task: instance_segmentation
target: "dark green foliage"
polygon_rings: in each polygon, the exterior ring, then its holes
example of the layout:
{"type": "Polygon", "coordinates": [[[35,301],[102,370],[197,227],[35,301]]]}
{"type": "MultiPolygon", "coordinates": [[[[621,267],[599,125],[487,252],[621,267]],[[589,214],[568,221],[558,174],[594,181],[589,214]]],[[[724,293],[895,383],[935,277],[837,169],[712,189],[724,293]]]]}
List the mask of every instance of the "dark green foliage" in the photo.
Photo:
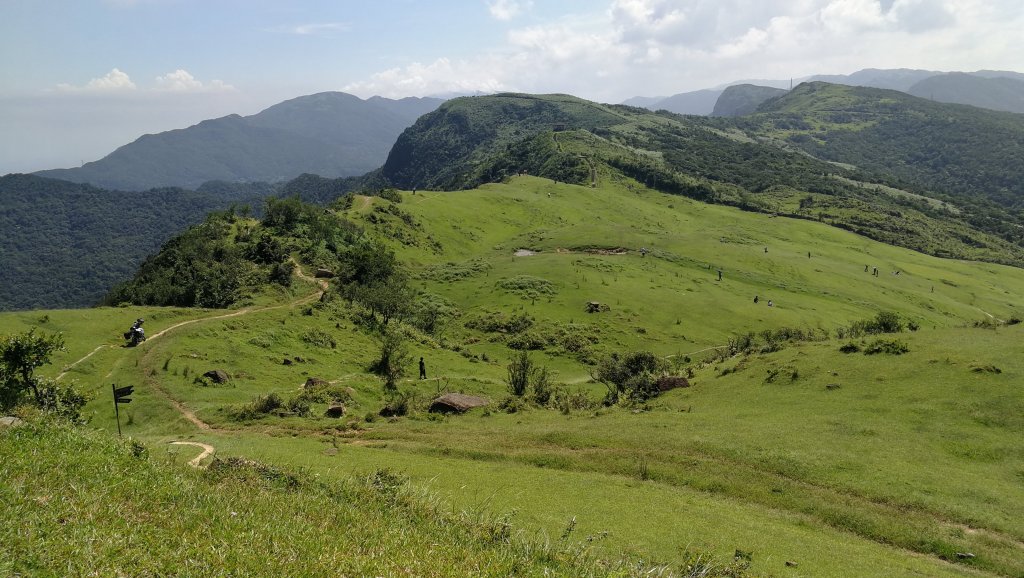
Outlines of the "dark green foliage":
{"type": "Polygon", "coordinates": [[[425,333],[432,335],[440,334],[449,321],[459,316],[461,313],[454,303],[438,295],[430,293],[420,293],[415,299],[409,321],[416,327],[425,333]]]}
{"type": "Polygon", "coordinates": [[[167,243],[159,253],[144,262],[133,280],[115,287],[105,299],[106,304],[116,304],[124,302],[146,305],[166,305],[190,307],[227,307],[244,295],[246,290],[269,275],[265,273],[261,275],[258,266],[245,258],[245,252],[232,238],[232,225],[225,216],[213,214],[203,223],[194,227],[167,243]]]}
{"type": "Polygon", "coordinates": [[[34,328],[26,332],[0,337],[0,412],[5,412],[22,402],[27,401],[40,408],[59,410],[63,413],[65,406],[77,415],[77,411],[84,403],[84,398],[75,406],[76,397],[70,390],[47,380],[41,380],[35,376],[35,370],[49,363],[54,352],[64,350],[64,337],[60,334],[37,333],[34,328]]]}
{"type": "Polygon", "coordinates": [[[861,347],[855,343],[851,342],[843,345],[838,350],[843,353],[857,353],[861,351],[861,347]]]}
{"type": "Polygon", "coordinates": [[[841,327],[836,330],[837,337],[841,339],[846,338],[855,338],[867,335],[874,335],[888,333],[898,333],[903,331],[905,326],[903,319],[899,314],[889,311],[881,311],[873,319],[857,321],[852,323],[847,327],[841,327]]]}
{"type": "Polygon", "coordinates": [[[393,392],[397,391],[397,382],[405,375],[407,366],[411,363],[412,359],[409,353],[405,337],[396,329],[386,327],[379,338],[380,348],[380,356],[368,370],[384,378],[384,387],[386,391],[393,392]]]}
{"type": "Polygon", "coordinates": [[[27,175],[7,175],[0,178],[0,267],[4,278],[0,286],[0,310],[90,306],[96,304],[114,284],[130,277],[148,255],[156,251],[172,236],[201,221],[207,213],[237,204],[258,204],[263,193],[213,187],[210,191],[195,192],[178,189],[157,189],[141,193],[127,193],[27,175]]]}
{"type": "Polygon", "coordinates": [[[601,360],[595,369],[593,377],[608,387],[607,403],[615,403],[621,400],[632,402],[641,402],[656,396],[660,393],[657,382],[658,378],[666,372],[669,365],[666,360],[650,352],[639,351],[623,354],[613,353],[601,360]]]}
{"type": "Polygon", "coordinates": [[[399,393],[396,389],[388,392],[385,404],[378,413],[383,417],[396,417],[408,415],[412,401],[412,396],[409,394],[399,393]]]}
{"type": "Polygon", "coordinates": [[[301,338],[304,342],[316,347],[327,348],[333,349],[337,347],[337,343],[333,336],[321,329],[317,328],[311,328],[303,333],[301,338]]]}
{"type": "Polygon", "coordinates": [[[244,421],[262,418],[277,410],[282,409],[285,405],[285,401],[277,393],[270,393],[270,394],[258,396],[249,403],[236,408],[231,411],[231,417],[238,421],[244,421]]]}
{"type": "MultiPolygon", "coordinates": [[[[531,168],[513,166],[504,158],[492,168],[492,161],[504,156],[509,146],[533,138],[540,132],[610,126],[620,120],[612,108],[565,95],[538,96],[521,94],[501,94],[488,97],[457,98],[446,102],[434,112],[425,115],[399,137],[382,169],[383,178],[401,188],[431,188],[452,189],[469,188],[503,174],[531,168]]],[[[529,155],[524,149],[511,155],[529,155]]]]}
{"type": "Polygon", "coordinates": [[[378,192],[378,196],[393,203],[401,203],[402,199],[401,194],[396,189],[388,187],[389,188],[385,188],[378,192]]]}
{"type": "Polygon", "coordinates": [[[497,282],[496,285],[503,290],[516,294],[525,299],[535,299],[541,296],[553,295],[557,292],[554,284],[547,280],[542,278],[525,275],[520,275],[515,277],[503,279],[497,282]]]}
{"type": "Polygon", "coordinates": [[[864,355],[882,354],[893,355],[900,355],[909,351],[908,346],[903,342],[897,339],[876,339],[864,347],[864,355]]]}
{"type": "Polygon", "coordinates": [[[166,243],[160,252],[145,261],[133,279],[114,288],[103,301],[108,304],[131,303],[149,305],[197,306],[220,308],[230,306],[268,282],[290,287],[294,268],[290,255],[295,250],[308,265],[335,269],[339,266],[339,257],[362,233],[354,224],[318,206],[304,203],[295,197],[280,199],[272,197],[267,199],[262,220],[241,219],[233,212],[213,213],[205,221],[166,243]]]}
{"type": "Polygon", "coordinates": [[[537,370],[529,353],[525,351],[521,351],[514,355],[507,368],[507,374],[506,383],[511,394],[517,397],[523,397],[527,390],[533,377],[537,370]]]}

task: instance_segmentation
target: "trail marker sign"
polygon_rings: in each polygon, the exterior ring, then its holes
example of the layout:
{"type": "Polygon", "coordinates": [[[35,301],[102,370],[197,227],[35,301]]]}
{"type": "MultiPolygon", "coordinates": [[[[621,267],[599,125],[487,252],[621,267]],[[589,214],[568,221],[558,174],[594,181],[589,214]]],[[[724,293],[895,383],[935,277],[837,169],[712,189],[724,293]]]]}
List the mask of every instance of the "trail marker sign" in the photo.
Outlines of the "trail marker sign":
{"type": "Polygon", "coordinates": [[[119,420],[119,414],[118,405],[129,403],[132,401],[130,397],[134,390],[134,386],[130,386],[117,387],[116,384],[112,384],[113,398],[114,396],[115,415],[117,422],[119,437],[121,436],[121,430],[119,420]]]}

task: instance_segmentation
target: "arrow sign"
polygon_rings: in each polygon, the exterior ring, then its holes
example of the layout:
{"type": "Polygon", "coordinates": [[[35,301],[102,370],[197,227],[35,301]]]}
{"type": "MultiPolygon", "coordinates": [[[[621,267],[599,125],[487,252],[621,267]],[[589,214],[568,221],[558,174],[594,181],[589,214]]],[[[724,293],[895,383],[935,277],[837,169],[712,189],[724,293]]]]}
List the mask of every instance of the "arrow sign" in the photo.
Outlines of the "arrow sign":
{"type": "Polygon", "coordinates": [[[135,386],[125,386],[118,388],[116,384],[112,384],[112,388],[115,408],[115,415],[117,422],[119,437],[121,434],[121,430],[119,420],[119,416],[118,405],[132,402],[130,396],[133,392],[135,386]]]}
{"type": "Polygon", "coordinates": [[[114,387],[113,391],[115,403],[129,403],[133,400],[129,397],[133,392],[135,386],[125,386],[118,388],[114,387]]]}

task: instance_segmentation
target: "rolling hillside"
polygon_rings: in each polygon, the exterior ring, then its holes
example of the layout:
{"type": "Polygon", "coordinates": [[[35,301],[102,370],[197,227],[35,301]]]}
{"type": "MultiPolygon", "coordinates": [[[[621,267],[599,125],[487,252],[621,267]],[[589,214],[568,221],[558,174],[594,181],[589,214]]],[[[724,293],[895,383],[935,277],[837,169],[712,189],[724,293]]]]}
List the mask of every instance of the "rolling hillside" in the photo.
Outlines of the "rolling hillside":
{"type": "MultiPolygon", "coordinates": [[[[752,210],[819,220],[890,243],[937,255],[1024,264],[1013,212],[986,205],[987,182],[1011,182],[1018,165],[1000,164],[1016,154],[1014,148],[1001,147],[1001,135],[1012,139],[1024,136],[1015,124],[1001,125],[996,133],[985,132],[1001,120],[997,113],[963,117],[960,139],[981,141],[997,157],[984,159],[974,151],[941,177],[964,180],[973,188],[960,199],[974,203],[968,213],[928,196],[944,197],[928,188],[933,181],[926,168],[895,167],[893,158],[909,158],[928,145],[912,139],[888,144],[893,175],[877,164],[863,167],[845,154],[852,146],[829,155],[815,149],[813,142],[804,146],[828,160],[819,160],[783,142],[785,118],[813,115],[820,108],[837,109],[843,118],[857,114],[854,100],[829,100],[823,95],[864,89],[834,88],[818,94],[806,88],[834,85],[812,84],[774,106],[794,109],[776,123],[771,116],[718,120],[653,113],[632,107],[603,105],[568,96],[510,94],[452,100],[402,133],[381,171],[382,178],[400,188],[468,188],[523,172],[572,183],[593,183],[601,173],[625,175],[660,190],[752,210]],[[966,159],[978,159],[982,172],[971,170],[966,159]]],[[[961,107],[937,105],[902,95],[907,100],[930,106],[937,124],[940,113],[961,114],[961,107]]],[[[872,145],[856,140],[863,135],[839,133],[865,149],[872,145]]],[[[885,103],[873,99],[867,105],[885,109],[885,103]]]]}
{"type": "Polygon", "coordinates": [[[428,380],[401,379],[397,389],[408,405],[405,416],[380,417],[394,401],[370,371],[381,348],[366,308],[335,297],[348,276],[343,257],[355,238],[335,248],[339,275],[324,299],[314,284],[296,277],[286,292],[271,288],[229,311],[137,307],[0,314],[0,334],[31,328],[65,333],[69,347],[45,373],[74,381],[98,396],[86,409],[95,428],[114,429],[105,382],[136,384],[136,399],[122,416],[124,431],[159,452],[168,441],[189,439],[214,445],[220,457],[243,456],[316,474],[328,483],[384,466],[428,487],[457,510],[484,507],[496,517],[512,510],[523,531],[587,539],[607,557],[625,553],[676,565],[699,553],[720,567],[736,558],[755,574],[1012,576],[1024,569],[1020,504],[1022,372],[1018,357],[1024,273],[1015,267],[935,258],[879,243],[821,223],[747,212],[653,191],[632,180],[600,174],[593,188],[526,176],[468,191],[403,193],[398,198],[361,197],[316,217],[357,224],[373,241],[393,250],[417,293],[444,307],[428,331],[414,310],[395,322],[407,336],[411,359],[426,358],[428,380]],[[592,380],[594,365],[611,353],[650,350],[692,383],[643,402],[602,405],[607,386],[592,380]],[[523,349],[551,371],[554,390],[548,402],[507,403],[506,366],[523,349]],[[431,399],[445,391],[485,396],[492,404],[463,416],[442,417],[425,411],[431,399]],[[898,314],[903,332],[850,336],[850,327],[885,310],[898,314]],[[134,350],[118,347],[123,324],[144,315],[152,339],[134,350]],[[344,396],[345,418],[324,417],[330,401],[303,385],[310,377],[325,380],[323,394],[344,396]],[[283,401],[280,411],[246,413],[272,393],[283,401]],[[220,386],[196,377],[214,368],[230,379],[220,386]],[[901,354],[864,352],[883,345],[901,354]],[[608,307],[588,314],[590,300],[608,307]]]}
{"type": "Polygon", "coordinates": [[[431,98],[392,100],[377,97],[365,101],[346,93],[326,92],[297,98],[277,104],[255,115],[244,117],[234,115],[204,121],[191,127],[142,137],[99,160],[77,168],[40,171],[38,175],[70,181],[90,183],[98,187],[125,190],[145,190],[156,187],[194,188],[209,180],[278,182],[292,179],[305,172],[328,177],[359,176],[380,166],[399,133],[425,111],[433,110],[442,101],[431,98]]]}

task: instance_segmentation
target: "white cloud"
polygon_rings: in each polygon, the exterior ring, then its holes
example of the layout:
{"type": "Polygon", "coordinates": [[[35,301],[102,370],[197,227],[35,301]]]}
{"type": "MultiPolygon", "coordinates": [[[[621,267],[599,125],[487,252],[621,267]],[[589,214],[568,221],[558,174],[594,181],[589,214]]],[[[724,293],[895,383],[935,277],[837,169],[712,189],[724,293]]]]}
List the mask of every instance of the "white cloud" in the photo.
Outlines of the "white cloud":
{"type": "Polygon", "coordinates": [[[298,25],[277,27],[269,31],[280,33],[304,36],[325,36],[330,34],[349,30],[350,28],[349,24],[341,22],[327,22],[323,23],[311,23],[298,25]]]}
{"type": "Polygon", "coordinates": [[[182,68],[174,71],[155,78],[156,86],[154,90],[174,92],[217,92],[235,90],[232,86],[220,80],[213,80],[205,84],[195,78],[192,74],[182,68]]]}
{"type": "MultiPolygon", "coordinates": [[[[512,29],[502,44],[461,59],[439,58],[431,64],[416,63],[373,74],[369,80],[352,83],[345,90],[399,96],[456,90],[511,90],[529,92],[569,92],[590,98],[613,101],[639,94],[671,94],[743,79],[800,77],[821,73],[850,73],[863,68],[919,68],[941,70],[1020,69],[1019,31],[1024,28],[1024,7],[1019,0],[610,0],[595,12],[567,15],[550,23],[512,29]]],[[[490,1],[493,16],[500,18],[513,3],[490,1]]]]}
{"type": "Polygon", "coordinates": [[[507,84],[499,78],[501,70],[494,67],[494,62],[485,59],[459,60],[453,61],[446,58],[440,58],[429,64],[416,62],[404,67],[394,68],[376,73],[367,80],[349,84],[342,89],[347,92],[366,95],[379,95],[387,97],[401,97],[411,95],[420,95],[481,92],[489,93],[507,90],[507,84]]]}
{"type": "Polygon", "coordinates": [[[517,0],[492,0],[487,3],[490,13],[495,19],[505,21],[511,20],[522,13],[531,9],[533,4],[532,0],[519,1],[517,0]]]}
{"type": "Polygon", "coordinates": [[[89,82],[82,86],[77,86],[65,83],[58,84],[57,89],[61,91],[74,92],[117,92],[134,90],[137,88],[128,75],[117,68],[114,68],[104,76],[99,78],[93,78],[89,82]]]}

